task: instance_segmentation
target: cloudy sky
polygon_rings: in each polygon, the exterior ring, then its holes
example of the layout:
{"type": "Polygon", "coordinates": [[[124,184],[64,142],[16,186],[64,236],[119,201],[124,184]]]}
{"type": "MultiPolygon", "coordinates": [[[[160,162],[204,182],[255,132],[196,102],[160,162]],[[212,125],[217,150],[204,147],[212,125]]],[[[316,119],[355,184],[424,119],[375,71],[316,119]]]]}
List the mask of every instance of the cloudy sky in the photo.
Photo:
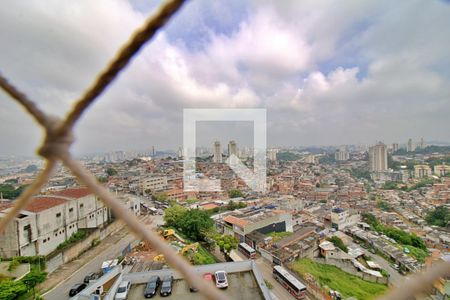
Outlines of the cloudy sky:
{"type": "MultiPolygon", "coordinates": [[[[157,149],[178,148],[182,143],[182,113],[184,108],[267,108],[268,146],[318,145],[372,143],[378,140],[405,143],[407,138],[450,141],[450,3],[444,0],[366,1],[357,0],[335,1],[304,0],[300,1],[208,1],[192,0],[186,4],[165,29],[150,43],[83,117],[76,131],[75,151],[79,153],[112,150],[146,149],[154,145],[157,149]]],[[[77,97],[91,82],[130,34],[158,5],[158,1],[82,0],[70,1],[48,0],[44,1],[4,0],[0,12],[0,72],[23,90],[45,110],[56,115],[63,115],[77,97]]],[[[22,110],[0,91],[0,154],[33,154],[43,134],[22,110]]],[[[238,126],[221,126],[226,131],[233,131],[238,141],[242,132],[249,132],[247,123],[241,131],[238,126]]],[[[217,127],[204,142],[221,136],[217,127]]]]}

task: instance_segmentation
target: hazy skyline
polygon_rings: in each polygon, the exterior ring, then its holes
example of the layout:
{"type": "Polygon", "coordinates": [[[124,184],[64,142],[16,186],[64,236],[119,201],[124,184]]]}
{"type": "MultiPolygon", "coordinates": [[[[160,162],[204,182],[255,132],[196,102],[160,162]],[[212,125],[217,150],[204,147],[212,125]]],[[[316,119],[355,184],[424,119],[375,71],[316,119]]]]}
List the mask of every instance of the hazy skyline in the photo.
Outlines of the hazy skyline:
{"type": "MultiPolygon", "coordinates": [[[[84,116],[77,127],[74,151],[79,153],[115,150],[149,149],[153,145],[158,149],[176,149],[182,145],[182,116],[184,108],[267,108],[267,146],[370,144],[379,140],[404,144],[409,137],[418,142],[422,136],[427,140],[450,141],[450,37],[447,31],[450,26],[450,5],[448,1],[255,1],[235,1],[190,1],[140,54],[84,116]]],[[[97,1],[11,1],[0,12],[2,51],[0,58],[0,72],[38,103],[41,108],[56,115],[62,115],[132,33],[160,2],[107,0],[97,1]]],[[[0,154],[33,155],[43,134],[27,114],[4,93],[0,91],[0,135],[2,139],[0,154]]],[[[216,137],[224,142],[230,135],[242,145],[250,132],[223,125],[223,132],[216,137]]],[[[222,130],[206,128],[202,129],[207,136],[222,130]]]]}

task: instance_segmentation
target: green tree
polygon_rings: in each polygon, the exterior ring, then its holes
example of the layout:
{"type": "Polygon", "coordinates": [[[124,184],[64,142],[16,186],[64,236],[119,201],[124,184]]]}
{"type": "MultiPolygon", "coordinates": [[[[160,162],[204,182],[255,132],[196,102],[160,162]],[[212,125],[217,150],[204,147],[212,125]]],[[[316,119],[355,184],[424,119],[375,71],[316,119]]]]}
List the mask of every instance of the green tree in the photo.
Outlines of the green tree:
{"type": "Polygon", "coordinates": [[[45,281],[47,276],[47,273],[34,270],[26,275],[25,275],[25,276],[22,280],[24,284],[29,288],[27,289],[32,289],[34,297],[35,297],[35,286],[45,281]]]}
{"type": "Polygon", "coordinates": [[[237,203],[231,200],[230,200],[226,207],[227,210],[234,210],[246,207],[246,204],[243,202],[239,202],[237,203]]]}
{"type": "Polygon", "coordinates": [[[356,169],[351,169],[351,175],[356,178],[362,179],[366,179],[370,181],[372,180],[370,174],[371,173],[367,170],[359,168],[354,168],[356,169]]]}
{"type": "Polygon", "coordinates": [[[12,271],[14,271],[20,264],[19,260],[15,258],[13,258],[10,262],[7,270],[11,272],[12,271]]]}
{"type": "Polygon", "coordinates": [[[379,222],[373,214],[369,213],[363,213],[362,215],[363,221],[372,226],[373,227],[374,227],[378,226],[379,222]]]}
{"type": "Polygon", "coordinates": [[[105,171],[108,176],[113,176],[118,174],[118,171],[114,168],[110,167],[105,170],[107,171],[105,171]]]}
{"type": "Polygon", "coordinates": [[[21,281],[14,281],[7,279],[9,280],[4,280],[0,281],[0,299],[3,300],[13,300],[17,299],[21,296],[27,292],[27,286],[21,281]]]}
{"type": "Polygon", "coordinates": [[[186,212],[181,219],[180,227],[183,233],[187,235],[190,238],[195,241],[203,240],[206,234],[209,230],[213,228],[214,223],[207,212],[197,209],[191,209],[186,212]]]}
{"type": "Polygon", "coordinates": [[[233,198],[244,197],[243,193],[240,190],[236,189],[230,189],[229,191],[228,189],[228,194],[229,198],[233,198]]]}
{"type": "Polygon", "coordinates": [[[383,186],[382,188],[386,190],[389,190],[398,189],[397,183],[392,181],[386,181],[383,186]]]}
{"type": "Polygon", "coordinates": [[[164,220],[168,226],[172,226],[176,228],[180,228],[181,226],[180,225],[181,221],[184,217],[188,210],[186,208],[179,205],[175,205],[166,209],[165,208],[164,220]]]}
{"type": "Polygon", "coordinates": [[[386,201],[382,200],[378,200],[377,203],[377,207],[382,210],[385,211],[391,211],[392,209],[392,208],[386,201]]]}
{"type": "Polygon", "coordinates": [[[239,243],[238,239],[233,236],[227,235],[214,234],[214,239],[221,252],[223,253],[225,257],[228,257],[231,250],[236,249],[239,243]]]}
{"type": "Polygon", "coordinates": [[[427,223],[431,225],[434,225],[442,227],[446,227],[450,221],[450,213],[449,209],[445,206],[439,206],[434,209],[427,214],[426,219],[427,223]]]}
{"type": "Polygon", "coordinates": [[[331,238],[327,238],[328,241],[332,242],[335,246],[339,248],[345,252],[348,253],[348,249],[340,238],[336,236],[332,236],[331,238]]]}
{"type": "Polygon", "coordinates": [[[99,183],[106,183],[108,182],[108,178],[105,176],[101,176],[97,177],[97,179],[99,183]]]}
{"type": "Polygon", "coordinates": [[[165,193],[159,193],[152,195],[152,198],[156,201],[163,202],[167,202],[165,203],[169,202],[168,195],[165,193]]]}
{"type": "Polygon", "coordinates": [[[15,199],[20,196],[20,195],[26,187],[26,185],[23,185],[16,188],[11,184],[0,184],[0,193],[1,193],[3,198],[10,199],[12,200],[15,199]]]}
{"type": "Polygon", "coordinates": [[[194,198],[189,198],[191,199],[187,199],[186,202],[186,203],[190,205],[195,203],[199,202],[199,200],[194,198]]]}
{"type": "Polygon", "coordinates": [[[300,155],[291,152],[285,151],[281,151],[276,154],[277,160],[286,161],[294,161],[299,159],[300,157],[300,155]]]}

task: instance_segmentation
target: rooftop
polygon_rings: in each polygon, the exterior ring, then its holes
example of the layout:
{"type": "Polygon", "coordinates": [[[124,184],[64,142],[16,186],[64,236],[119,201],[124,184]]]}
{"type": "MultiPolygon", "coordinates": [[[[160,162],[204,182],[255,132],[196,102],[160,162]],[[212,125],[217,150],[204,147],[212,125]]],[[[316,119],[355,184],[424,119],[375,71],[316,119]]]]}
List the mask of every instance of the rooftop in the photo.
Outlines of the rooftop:
{"type": "Polygon", "coordinates": [[[93,193],[86,187],[78,187],[76,188],[69,188],[64,190],[51,192],[53,193],[52,194],[65,197],[72,198],[76,198],[76,199],[85,197],[93,193]]]}
{"type": "Polygon", "coordinates": [[[37,213],[59,205],[64,204],[67,200],[58,197],[38,196],[39,197],[34,197],[31,201],[24,209],[24,210],[37,213]]]}
{"type": "Polygon", "coordinates": [[[243,228],[246,225],[250,223],[250,222],[234,216],[225,216],[223,220],[228,223],[230,223],[234,225],[236,225],[243,228]]]}
{"type": "MultiPolygon", "coordinates": [[[[212,264],[208,265],[193,266],[193,271],[200,276],[206,273],[214,274],[215,272],[220,270],[226,272],[229,285],[227,289],[219,291],[225,294],[228,299],[250,299],[254,300],[265,299],[272,299],[269,291],[255,262],[251,260],[244,261],[212,264]]],[[[152,270],[142,272],[122,273],[122,268],[121,264],[103,276],[94,284],[90,285],[78,295],[79,299],[87,299],[88,295],[95,291],[96,287],[108,278],[112,278],[121,273],[123,274],[114,284],[108,292],[108,296],[113,296],[117,290],[117,286],[123,281],[131,281],[131,288],[127,299],[144,299],[143,292],[145,285],[152,276],[156,275],[161,278],[167,275],[172,275],[174,278],[172,294],[168,299],[188,299],[193,300],[200,299],[204,299],[200,293],[191,293],[187,282],[178,271],[170,269],[152,270]]],[[[158,294],[153,298],[160,299],[158,288],[158,294]]]]}
{"type": "Polygon", "coordinates": [[[323,242],[318,246],[325,251],[332,251],[336,249],[333,243],[329,241],[325,241],[323,242]]]}

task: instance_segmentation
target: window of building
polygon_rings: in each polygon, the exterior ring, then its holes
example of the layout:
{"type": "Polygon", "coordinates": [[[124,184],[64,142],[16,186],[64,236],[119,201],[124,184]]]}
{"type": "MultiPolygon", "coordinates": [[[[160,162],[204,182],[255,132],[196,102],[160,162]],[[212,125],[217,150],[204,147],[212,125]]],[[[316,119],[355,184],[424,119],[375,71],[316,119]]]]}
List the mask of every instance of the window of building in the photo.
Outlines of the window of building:
{"type": "Polygon", "coordinates": [[[69,208],[69,213],[72,213],[73,212],[73,208],[69,208]]]}
{"type": "Polygon", "coordinates": [[[26,240],[29,242],[31,242],[31,226],[29,223],[27,226],[26,224],[23,228],[25,239],[26,240]]]}
{"type": "Polygon", "coordinates": [[[61,217],[61,213],[57,213],[56,216],[57,218],[61,217]]]}

